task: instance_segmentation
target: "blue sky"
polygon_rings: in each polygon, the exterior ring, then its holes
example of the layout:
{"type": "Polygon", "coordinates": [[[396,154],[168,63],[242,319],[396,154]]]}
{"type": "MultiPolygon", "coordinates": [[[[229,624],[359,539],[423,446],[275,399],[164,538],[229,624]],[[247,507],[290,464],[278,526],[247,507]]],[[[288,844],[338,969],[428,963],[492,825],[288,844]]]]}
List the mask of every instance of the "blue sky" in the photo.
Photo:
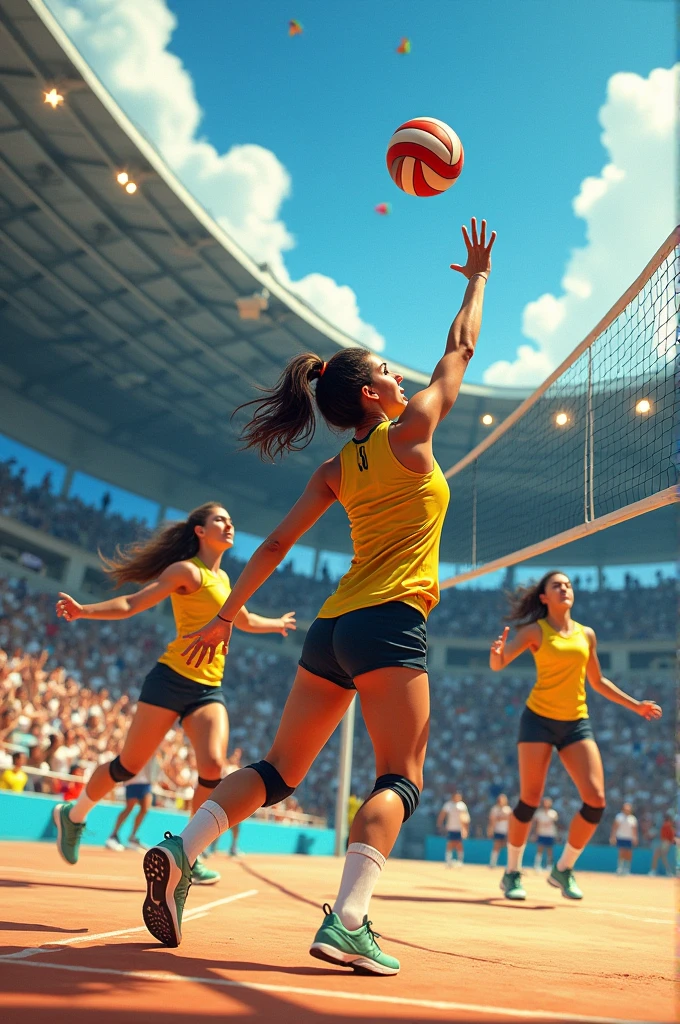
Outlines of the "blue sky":
{"type": "MultiPolygon", "coordinates": [[[[673,65],[673,5],[657,0],[572,0],[568,3],[539,0],[449,0],[415,4],[398,0],[389,4],[262,0],[247,3],[218,0],[167,0],[179,23],[169,46],[190,71],[204,116],[199,131],[222,153],[234,145],[254,142],[273,151],[292,177],[292,193],[280,213],[298,243],[284,258],[293,279],[318,270],[355,289],[363,319],[374,325],[386,339],[386,354],[427,371],[433,366],[461,296],[462,282],[447,266],[460,257],[459,226],[472,214],[485,215],[499,234],[482,338],[468,378],[479,382],[491,363],[512,353],[520,341],[524,305],[546,292],[557,294],[570,250],[586,243],[587,222],[573,214],[572,203],[584,178],[598,175],[608,159],[597,118],[611,76],[623,71],[646,77],[655,68],[673,65]],[[400,193],[388,177],[383,156],[389,135],[403,120],[423,113],[449,121],[463,140],[467,160],[460,181],[445,196],[420,200],[400,193]],[[304,35],[289,39],[285,29],[292,15],[304,25],[304,35]],[[389,219],[374,215],[373,205],[386,200],[393,205],[389,219]],[[394,53],[402,34],[413,40],[409,56],[394,53]]],[[[647,260],[622,254],[621,292],[647,260]]]]}

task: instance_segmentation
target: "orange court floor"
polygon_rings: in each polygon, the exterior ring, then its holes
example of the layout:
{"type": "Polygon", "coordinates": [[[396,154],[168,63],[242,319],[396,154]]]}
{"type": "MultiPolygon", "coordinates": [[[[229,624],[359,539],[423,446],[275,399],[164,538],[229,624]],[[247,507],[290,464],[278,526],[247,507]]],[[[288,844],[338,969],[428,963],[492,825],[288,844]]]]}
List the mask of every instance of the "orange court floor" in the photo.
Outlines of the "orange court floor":
{"type": "Polygon", "coordinates": [[[138,1021],[166,1024],[222,1019],[229,1022],[292,1024],[457,1021],[669,1022],[675,1020],[673,983],[674,887],[671,879],[578,872],[586,897],[581,904],[567,901],[539,875],[526,871],[527,902],[514,904],[500,897],[499,871],[475,865],[448,871],[439,862],[389,861],[370,908],[382,947],[402,960],[397,977],[366,977],[312,960],[307,949],[322,918],[322,904],[333,900],[342,866],[335,859],[297,856],[249,855],[237,861],[216,854],[208,863],[223,873],[215,887],[193,887],[186,906],[183,943],[178,949],[163,949],[146,931],[140,919],[144,885],[140,853],[83,848],[80,863],[69,869],[51,844],[0,842],[0,884],[4,898],[0,924],[0,1020],[5,1024],[131,1024],[138,1021]]]}

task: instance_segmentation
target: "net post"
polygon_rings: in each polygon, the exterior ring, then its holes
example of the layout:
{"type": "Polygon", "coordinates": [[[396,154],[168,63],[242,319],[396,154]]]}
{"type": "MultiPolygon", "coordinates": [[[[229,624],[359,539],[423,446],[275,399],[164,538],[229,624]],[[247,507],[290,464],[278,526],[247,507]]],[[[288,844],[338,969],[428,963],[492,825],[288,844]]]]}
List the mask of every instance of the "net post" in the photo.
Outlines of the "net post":
{"type": "Polygon", "coordinates": [[[473,485],[472,508],[472,534],[471,563],[472,567],[476,569],[477,563],[477,476],[478,460],[475,460],[473,467],[473,485]]]}
{"type": "Polygon", "coordinates": [[[337,858],[345,855],[345,846],[348,833],[347,812],[350,793],[356,701],[354,698],[341,722],[340,754],[338,770],[338,783],[335,816],[335,835],[334,854],[337,858]]]}

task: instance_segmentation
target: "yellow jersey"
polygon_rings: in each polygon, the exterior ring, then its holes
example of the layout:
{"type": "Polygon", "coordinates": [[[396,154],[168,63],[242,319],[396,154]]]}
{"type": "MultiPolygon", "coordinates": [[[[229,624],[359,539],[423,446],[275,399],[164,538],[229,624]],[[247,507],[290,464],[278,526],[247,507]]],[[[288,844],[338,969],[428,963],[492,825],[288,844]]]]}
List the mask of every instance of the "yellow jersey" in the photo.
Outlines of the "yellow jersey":
{"type": "Polygon", "coordinates": [[[181,652],[189,645],[185,635],[196,631],[213,619],[231,592],[230,580],[226,572],[220,568],[216,574],[208,569],[197,556],[189,560],[197,566],[201,574],[201,587],[191,594],[170,594],[177,632],[177,637],[168,646],[159,661],[187,679],[205,685],[219,686],[222,682],[225,664],[225,657],[221,649],[214,657],[212,663],[208,663],[206,658],[200,667],[188,665],[181,652]]]}
{"type": "Polygon", "coordinates": [[[405,468],[392,452],[389,439],[390,422],[379,423],[364,439],[349,441],[340,452],[341,482],[338,497],[349,518],[354,554],[350,568],[319,612],[320,618],[332,618],[358,609],[400,600],[419,610],[426,618],[440,598],[438,571],[440,537],[450,495],[447,482],[437,462],[429,473],[418,473],[405,468]]]}
{"type": "Polygon", "coordinates": [[[536,714],[561,721],[571,721],[588,717],[585,683],[587,666],[590,655],[590,645],[583,626],[576,622],[572,622],[573,631],[568,637],[563,636],[552,628],[544,617],[537,621],[542,633],[542,643],[534,655],[537,671],[537,679],[526,703],[528,708],[536,714]]]}

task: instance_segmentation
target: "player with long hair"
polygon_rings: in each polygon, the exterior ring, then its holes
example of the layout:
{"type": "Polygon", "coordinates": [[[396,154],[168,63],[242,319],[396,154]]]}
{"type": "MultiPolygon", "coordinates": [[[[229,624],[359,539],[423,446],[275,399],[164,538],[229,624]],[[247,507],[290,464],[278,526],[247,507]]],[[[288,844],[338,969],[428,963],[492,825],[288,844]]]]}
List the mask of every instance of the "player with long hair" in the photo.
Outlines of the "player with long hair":
{"type": "MultiPolygon", "coordinates": [[[[193,510],[186,520],[167,525],[149,539],[117,553],[113,559],[103,559],[105,570],[118,586],[127,583],[148,584],[135,593],[84,606],[63,592],[56,604],[57,615],[69,622],[79,619],[117,620],[131,618],[170,597],[178,633],[144,680],[135,713],[120,754],[94,771],[77,801],[62,803],[54,807],[58,851],[69,864],[76,864],[85,820],[89,811],[118,785],[127,783],[142,770],[155,753],[169,729],[179,720],[194,749],[199,779],[193,798],[194,812],[220,783],[225,767],[229,728],[226,700],[222,684],[225,665],[225,652],[197,666],[189,666],[182,657],[184,634],[196,628],[223,605],[232,590],[228,575],[220,566],[223,554],[234,545],[234,526],[229,514],[218,502],[208,502],[193,510]]],[[[295,615],[292,611],[277,619],[261,617],[240,606],[233,625],[248,633],[286,633],[295,627],[295,615]]],[[[219,880],[219,873],[208,869],[200,860],[193,863],[192,882],[208,885],[219,880]]]]}
{"type": "Polygon", "coordinates": [[[339,891],[309,951],[320,959],[372,973],[394,975],[400,962],[380,950],[368,919],[369,900],[404,820],[414,813],[420,799],[430,711],[427,665],[426,618],[439,599],[438,564],[440,535],[450,495],[446,481],[432,454],[434,430],[452,408],[480,332],[484,290],[490,270],[494,233],[487,242],[485,221],[479,234],[473,219],[470,236],[463,228],[468,262],[452,267],[468,279],[462,306],[449,331],[445,352],[435,368],[430,384],[408,401],[401,386],[402,377],[375,353],[355,347],[339,351],[327,362],[312,353],[296,356],[288,364],[276,386],[265,393],[244,433],[246,444],[269,458],[304,447],[313,437],[317,408],[330,427],[354,432],[339,454],[316,469],[298,503],[253,555],[223,607],[188,643],[187,660],[199,665],[229,643],[233,622],[241,607],[265,581],[293,546],[337,500],[348,513],[354,550],[352,565],[307,632],[297,674],[274,742],[265,759],[232,774],[221,783],[179,838],[170,836],[145,856],[147,895],[143,912],[149,931],[167,945],[178,945],[191,862],[216,836],[260,808],[283,800],[298,786],[358,692],[367,729],[374,748],[377,777],[374,788],[354,818],[339,891]]]}
{"type": "Polygon", "coordinates": [[[633,699],[603,676],[597,654],[597,642],[594,630],[573,620],[571,614],[575,596],[569,577],[556,570],[545,574],[537,584],[519,589],[511,596],[508,620],[519,627],[512,640],[508,641],[509,625],[491,646],[490,668],[500,672],[525,650],[531,650],[536,663],[537,677],[521,718],[518,742],[520,798],[511,815],[508,837],[508,865],[501,882],[501,889],[509,900],[525,900],[526,895],[521,878],[522,858],[533,818],[542,798],[553,749],[557,751],[583,802],[570,824],[567,841],[560,857],[548,876],[548,881],[570,899],[581,899],[583,895],[574,878],[573,869],[580,854],[594,833],[605,809],[605,789],[603,765],[588,714],[585,684],[586,678],[596,692],[648,720],[659,718],[663,711],[654,701],[633,699]]]}

